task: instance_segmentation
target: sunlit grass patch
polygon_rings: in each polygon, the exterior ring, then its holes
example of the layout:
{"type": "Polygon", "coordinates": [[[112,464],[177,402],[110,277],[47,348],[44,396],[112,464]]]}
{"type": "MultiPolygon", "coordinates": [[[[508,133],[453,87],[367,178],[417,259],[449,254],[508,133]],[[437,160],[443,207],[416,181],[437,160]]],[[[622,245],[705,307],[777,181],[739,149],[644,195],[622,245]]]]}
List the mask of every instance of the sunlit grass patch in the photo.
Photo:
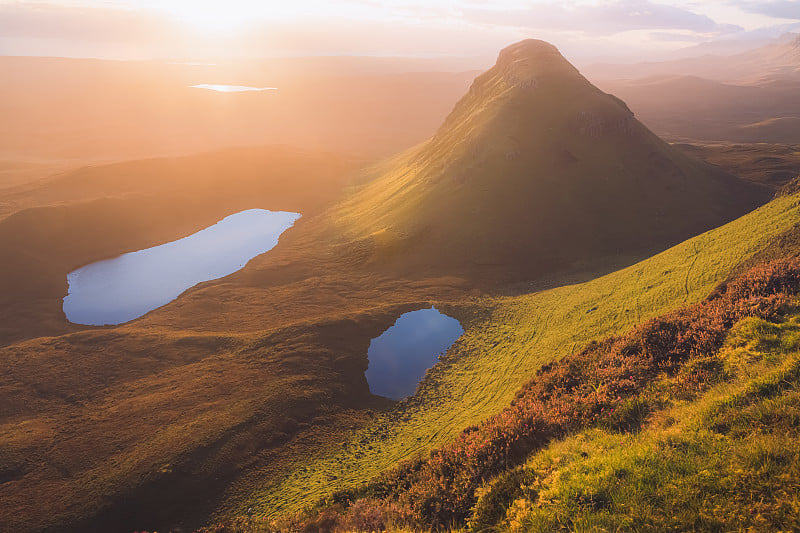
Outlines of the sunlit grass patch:
{"type": "MultiPolygon", "coordinates": [[[[261,484],[240,488],[250,496],[241,499],[233,513],[241,513],[251,505],[260,514],[272,516],[294,512],[307,505],[329,498],[335,492],[355,488],[404,460],[410,460],[456,438],[462,430],[500,412],[541,366],[573,353],[592,340],[623,332],[647,319],[702,299],[744,259],[764,248],[771,239],[792,227],[798,216],[797,198],[789,196],[779,199],[731,223],[687,241],[642,262],[588,282],[520,296],[466,301],[454,311],[459,318],[475,317],[441,363],[430,371],[414,399],[376,417],[373,423],[351,435],[346,444],[332,443],[327,450],[287,467],[285,475],[261,484]]],[[[624,430],[633,430],[669,391],[664,390],[641,403],[621,404],[619,413],[605,422],[624,430]]],[[[694,372],[688,372],[681,390],[689,392],[694,372]]],[[[715,372],[716,361],[709,361],[707,371],[715,372]]]]}
{"type": "MultiPolygon", "coordinates": [[[[521,469],[501,476],[482,492],[472,523],[476,530],[489,525],[493,518],[504,515],[495,528],[524,531],[794,531],[800,529],[800,355],[797,351],[798,314],[776,324],[748,317],[734,326],[719,357],[724,363],[724,379],[714,383],[695,399],[670,399],[664,408],[653,413],[640,433],[621,433],[607,426],[590,429],[554,443],[535,455],[521,469]],[[524,492],[519,486],[511,490],[503,485],[508,479],[528,479],[524,492]],[[507,497],[498,501],[496,485],[507,497]],[[490,511],[483,509],[490,500],[494,506],[490,511]]],[[[643,392],[644,397],[655,395],[677,377],[670,377],[643,392]]]]}

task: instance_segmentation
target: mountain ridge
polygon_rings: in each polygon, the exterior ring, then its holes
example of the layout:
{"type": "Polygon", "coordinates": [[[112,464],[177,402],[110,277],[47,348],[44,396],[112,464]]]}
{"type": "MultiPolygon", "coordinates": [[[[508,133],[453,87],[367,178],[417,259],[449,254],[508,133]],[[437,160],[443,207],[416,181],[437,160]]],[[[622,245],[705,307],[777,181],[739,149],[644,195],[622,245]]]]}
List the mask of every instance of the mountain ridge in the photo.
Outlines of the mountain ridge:
{"type": "MultiPolygon", "coordinates": [[[[340,204],[338,183],[349,183],[346,162],[326,180],[332,191],[312,182],[302,185],[269,164],[252,176],[261,184],[270,180],[319,194],[320,200],[271,253],[255,259],[237,274],[192,288],[177,300],[126,325],[27,340],[0,348],[4,366],[0,383],[2,431],[14,440],[8,454],[0,454],[0,474],[12,482],[0,484],[2,522],[22,531],[101,531],[186,528],[235,511],[294,474],[301,488],[275,492],[292,505],[416,452],[425,453],[436,443],[491,414],[518,389],[520,379],[574,345],[681,301],[699,298],[704,288],[797,216],[793,198],[784,199],[721,232],[696,239],[657,259],[580,288],[563,282],[558,290],[536,292],[515,300],[491,294],[508,279],[530,281],[575,259],[549,256],[562,243],[585,261],[596,278],[601,260],[624,252],[634,259],[649,252],[624,238],[629,233],[648,241],[661,225],[682,221],[682,214],[712,209],[721,195],[730,208],[702,219],[709,224],[745,208],[753,198],[723,192],[734,180],[676,152],[643,127],[617,99],[594,87],[548,45],[527,42],[503,54],[503,64],[485,75],[433,141],[382,164],[340,204]],[[391,405],[370,394],[364,376],[368,340],[389,327],[398,314],[434,304],[463,322],[467,333],[455,350],[432,369],[414,399],[391,405]],[[334,468],[307,468],[315,458],[355,436],[334,468]],[[651,212],[662,196],[674,201],[672,218],[651,212]],[[52,501],[43,513],[38,498],[52,501]]],[[[239,173],[212,177],[231,189],[230,208],[255,201],[277,201],[278,184],[260,196],[239,173]]],[[[319,180],[332,165],[302,156],[303,175],[319,180]]],[[[220,207],[220,194],[203,195],[187,185],[174,200],[186,204],[194,197],[220,207]]],[[[114,189],[125,193],[128,209],[143,205],[124,179],[114,189]]],[[[115,220],[113,213],[86,217],[98,227],[115,220]]],[[[18,316],[21,307],[7,306],[6,316],[18,316]]],[[[258,504],[281,510],[274,498],[258,504]]]]}
{"type": "Polygon", "coordinates": [[[718,81],[731,82],[747,85],[758,84],[777,79],[788,79],[797,80],[800,75],[800,35],[796,35],[792,39],[765,45],[758,48],[729,55],[713,54],[696,57],[691,57],[667,61],[649,61],[631,64],[599,63],[585,67],[584,71],[590,78],[598,80],[626,79],[668,74],[694,75],[718,81]]]}

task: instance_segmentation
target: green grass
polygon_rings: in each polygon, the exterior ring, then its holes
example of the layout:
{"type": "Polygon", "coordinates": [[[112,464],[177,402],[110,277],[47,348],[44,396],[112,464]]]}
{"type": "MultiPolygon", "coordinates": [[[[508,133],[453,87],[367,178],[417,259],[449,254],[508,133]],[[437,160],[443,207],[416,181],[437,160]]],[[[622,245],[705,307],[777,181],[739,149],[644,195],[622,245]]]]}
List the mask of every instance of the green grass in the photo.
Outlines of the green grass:
{"type": "Polygon", "coordinates": [[[796,196],[779,199],[733,222],[689,240],[640,263],[589,282],[562,287],[528,295],[477,300],[449,310],[464,322],[466,331],[440,364],[429,372],[416,397],[376,416],[371,425],[351,433],[345,441],[332,444],[323,454],[297,461],[276,481],[246,487],[247,496],[238,499],[238,507],[227,511],[237,514],[251,506],[257,516],[272,516],[295,511],[322,499],[336,490],[357,486],[397,463],[452,440],[461,430],[502,410],[513,398],[516,392],[543,364],[561,358],[591,340],[621,332],[646,319],[704,298],[736,265],[765,246],[771,239],[792,227],[800,213],[796,196]]]}
{"type": "Polygon", "coordinates": [[[555,443],[532,457],[523,468],[505,474],[485,488],[477,508],[482,517],[502,518],[496,529],[518,531],[797,531],[800,527],[800,332],[800,315],[796,314],[781,324],[770,324],[756,318],[747,318],[736,325],[719,357],[724,368],[722,380],[698,397],[680,400],[668,393],[676,378],[668,378],[644,393],[651,401],[664,402],[639,434],[622,434],[609,430],[593,428],[555,443]]]}

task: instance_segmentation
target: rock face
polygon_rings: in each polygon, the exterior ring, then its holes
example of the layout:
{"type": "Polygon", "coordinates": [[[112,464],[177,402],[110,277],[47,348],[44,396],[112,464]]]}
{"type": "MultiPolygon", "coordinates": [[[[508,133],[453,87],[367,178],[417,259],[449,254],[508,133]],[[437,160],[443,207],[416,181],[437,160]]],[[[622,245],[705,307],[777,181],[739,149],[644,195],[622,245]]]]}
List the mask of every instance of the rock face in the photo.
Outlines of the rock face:
{"type": "Polygon", "coordinates": [[[357,262],[378,263],[407,272],[430,271],[449,273],[491,269],[494,276],[524,280],[581,263],[622,254],[633,256],[649,253],[731,220],[767,200],[769,194],[676,151],[645,128],[621,100],[594,87],[550,43],[528,39],[502,50],[495,66],[478,77],[430,141],[382,166],[370,181],[333,213],[345,237],[340,251],[360,249],[357,262]]]}

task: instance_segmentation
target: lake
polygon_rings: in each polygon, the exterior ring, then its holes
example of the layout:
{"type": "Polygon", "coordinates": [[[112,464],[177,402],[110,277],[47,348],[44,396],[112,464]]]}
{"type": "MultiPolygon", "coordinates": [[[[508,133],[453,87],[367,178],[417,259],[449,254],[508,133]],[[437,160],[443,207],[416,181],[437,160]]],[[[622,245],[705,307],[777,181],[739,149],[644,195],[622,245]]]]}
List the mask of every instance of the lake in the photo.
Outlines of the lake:
{"type": "Polygon", "coordinates": [[[87,325],[116,325],[132,320],[175,299],[187,289],[201,282],[220,278],[240,270],[252,258],[268,251],[276,245],[281,234],[293,225],[301,215],[297,213],[250,209],[226,217],[215,224],[182,239],[90,264],[68,274],[68,294],[63,300],[63,309],[69,322],[87,325]]]}
{"type": "Polygon", "coordinates": [[[278,89],[274,87],[260,87],[242,86],[228,85],[206,84],[191,85],[190,88],[197,88],[211,90],[219,92],[238,92],[261,91],[272,91],[278,89]]]}
{"type": "Polygon", "coordinates": [[[370,390],[374,394],[397,400],[413,395],[419,382],[424,376],[426,371],[436,363],[438,358],[465,332],[457,319],[448,316],[432,308],[406,313],[400,316],[392,327],[371,341],[368,351],[369,366],[365,374],[370,390]]]}

